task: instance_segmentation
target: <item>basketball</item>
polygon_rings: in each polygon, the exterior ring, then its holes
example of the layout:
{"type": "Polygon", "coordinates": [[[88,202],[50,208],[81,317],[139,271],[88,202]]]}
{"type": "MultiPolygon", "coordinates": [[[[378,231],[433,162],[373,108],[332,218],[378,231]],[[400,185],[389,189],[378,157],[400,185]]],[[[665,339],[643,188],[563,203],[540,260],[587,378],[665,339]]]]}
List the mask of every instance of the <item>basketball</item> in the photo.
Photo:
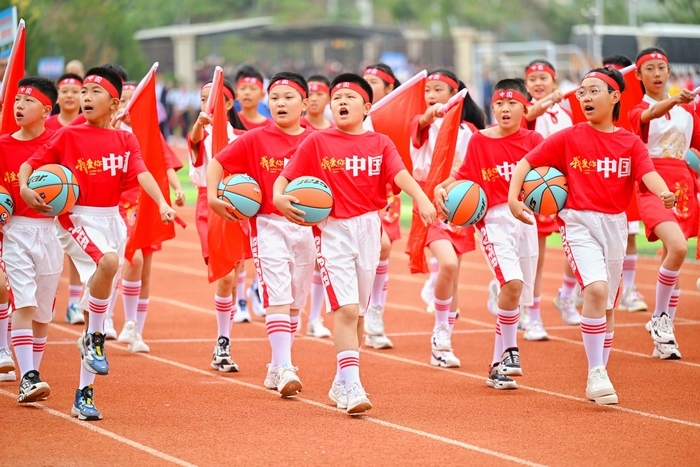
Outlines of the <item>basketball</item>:
{"type": "Polygon", "coordinates": [[[49,164],[41,167],[34,171],[28,180],[27,186],[32,189],[41,196],[44,202],[52,208],[52,211],[44,214],[51,217],[58,216],[70,211],[77,201],[79,194],[79,187],[72,172],[66,167],[56,164],[49,164]]]}
{"type": "Polygon", "coordinates": [[[568,194],[568,183],[565,176],[558,170],[552,167],[539,167],[533,169],[527,174],[523,183],[522,194],[524,204],[535,213],[542,215],[554,215],[564,208],[568,194]]]}
{"type": "Polygon", "coordinates": [[[685,160],[688,165],[696,172],[696,174],[700,175],[700,158],[697,153],[692,150],[693,149],[688,149],[688,150],[685,156],[685,160]]]}
{"type": "Polygon", "coordinates": [[[260,208],[262,200],[262,195],[259,184],[254,179],[247,175],[243,174],[236,174],[225,177],[219,184],[217,194],[218,198],[229,203],[232,208],[227,210],[232,216],[239,220],[247,219],[257,214],[260,208]]]}
{"type": "Polygon", "coordinates": [[[5,225],[10,219],[13,213],[14,207],[14,202],[10,194],[7,189],[0,185],[0,227],[5,225]]]}
{"type": "Polygon", "coordinates": [[[471,181],[465,180],[461,180],[450,185],[447,189],[447,198],[445,204],[449,212],[447,216],[449,222],[458,226],[470,226],[475,224],[482,219],[486,212],[487,206],[487,201],[485,192],[479,185],[471,181]]]}
{"type": "Polygon", "coordinates": [[[314,225],[322,221],[328,217],[331,211],[333,204],[333,196],[331,190],[325,182],[318,178],[310,176],[303,176],[291,181],[283,192],[286,194],[292,195],[298,199],[300,203],[292,203],[293,206],[305,212],[303,225],[314,225]]]}

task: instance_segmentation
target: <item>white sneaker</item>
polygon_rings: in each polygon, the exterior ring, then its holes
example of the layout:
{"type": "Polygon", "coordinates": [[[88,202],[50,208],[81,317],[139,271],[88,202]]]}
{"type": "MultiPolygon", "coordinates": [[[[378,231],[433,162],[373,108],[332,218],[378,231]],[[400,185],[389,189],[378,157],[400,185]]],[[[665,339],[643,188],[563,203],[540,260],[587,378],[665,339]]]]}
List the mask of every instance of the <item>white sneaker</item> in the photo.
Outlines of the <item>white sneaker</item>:
{"type": "Polygon", "coordinates": [[[647,311],[648,308],[646,303],[644,302],[643,297],[637,290],[634,286],[625,289],[623,293],[617,307],[618,311],[634,312],[638,312],[647,311]]]}
{"type": "Polygon", "coordinates": [[[681,359],[681,355],[678,349],[678,345],[674,343],[662,344],[654,342],[654,350],[652,354],[652,357],[656,358],[673,360],[677,360],[681,359]]]}
{"type": "Polygon", "coordinates": [[[494,278],[490,281],[488,286],[489,296],[487,303],[487,308],[490,314],[494,316],[498,316],[498,296],[500,292],[500,285],[497,279],[494,278]]]}
{"type": "Polygon", "coordinates": [[[234,323],[252,322],[250,314],[247,308],[247,302],[241,298],[236,305],[236,308],[233,320],[234,323]]]}
{"type": "Polygon", "coordinates": [[[357,382],[352,382],[347,389],[347,414],[358,414],[369,410],[373,407],[363,387],[357,382]]]}
{"type": "Polygon", "coordinates": [[[328,393],[329,398],[336,404],[336,407],[342,410],[346,410],[348,406],[348,394],[346,390],[344,381],[334,381],[328,393]]]}
{"type": "Polygon", "coordinates": [[[430,280],[426,280],[421,290],[420,295],[421,298],[426,305],[426,310],[430,313],[434,312],[434,284],[430,284],[430,280]],[[432,306],[432,311],[430,310],[432,306]]]}
{"type": "Polygon", "coordinates": [[[366,334],[365,339],[365,343],[364,341],[366,347],[370,347],[377,350],[384,349],[389,349],[393,348],[393,343],[388,337],[384,335],[380,336],[366,334]]]}
{"type": "Polygon", "coordinates": [[[454,354],[452,350],[446,351],[440,351],[432,350],[431,354],[431,358],[430,365],[445,368],[457,368],[461,366],[461,362],[454,354]]]}
{"type": "Polygon", "coordinates": [[[12,382],[16,381],[16,375],[15,371],[10,371],[6,373],[0,373],[0,382],[12,382]]]}
{"type": "Polygon", "coordinates": [[[270,365],[272,364],[267,364],[267,374],[263,383],[265,388],[273,390],[277,390],[278,382],[278,367],[270,365]]]}
{"type": "Polygon", "coordinates": [[[136,336],[133,342],[127,346],[129,350],[134,353],[150,353],[150,347],[144,342],[141,334],[136,331],[136,336]]]}
{"type": "Polygon", "coordinates": [[[572,297],[574,304],[577,308],[581,308],[583,305],[583,296],[581,290],[580,285],[577,283],[572,293],[572,297]]]}
{"type": "Polygon", "coordinates": [[[577,310],[572,297],[562,298],[560,294],[561,290],[554,300],[554,304],[556,308],[560,313],[563,321],[567,324],[573,326],[580,325],[581,317],[577,310]]]}
{"type": "Polygon", "coordinates": [[[440,323],[440,324],[435,325],[431,339],[431,345],[433,351],[451,351],[452,348],[451,343],[449,324],[440,323]]]}
{"type": "Polygon", "coordinates": [[[365,333],[372,335],[384,335],[385,333],[384,325],[383,320],[383,308],[377,304],[373,306],[369,306],[366,312],[364,319],[364,327],[365,333]]]}
{"type": "Polygon", "coordinates": [[[606,371],[605,367],[601,365],[596,367],[589,371],[586,392],[586,397],[591,400],[593,400],[598,404],[605,405],[618,403],[618,397],[606,371]]]}
{"type": "Polygon", "coordinates": [[[296,372],[299,368],[287,365],[277,366],[277,389],[280,393],[280,397],[290,397],[295,395],[302,390],[302,384],[296,372]]]}
{"type": "Polygon", "coordinates": [[[117,341],[121,343],[125,343],[129,345],[133,344],[136,338],[137,332],[137,325],[136,321],[132,320],[127,320],[125,323],[123,328],[117,339],[117,341]]]}
{"type": "Polygon", "coordinates": [[[5,374],[15,370],[15,364],[11,353],[9,348],[0,348],[0,374],[5,374]]]}
{"type": "Polygon", "coordinates": [[[117,333],[114,327],[114,326],[112,318],[107,318],[104,322],[104,330],[105,338],[108,340],[113,340],[117,339],[117,333]]]}
{"type": "Polygon", "coordinates": [[[253,289],[252,286],[247,289],[247,296],[248,300],[252,305],[253,310],[253,314],[259,317],[264,317],[266,314],[266,312],[259,294],[259,288],[253,289]]]}
{"type": "Polygon", "coordinates": [[[519,308],[519,320],[517,324],[517,329],[522,330],[526,330],[530,322],[529,308],[528,306],[520,305],[519,308]]]}
{"type": "Polygon", "coordinates": [[[645,328],[650,333],[653,340],[658,343],[663,344],[676,343],[674,332],[673,324],[668,315],[664,311],[660,316],[651,318],[649,322],[646,323],[645,328]]]}
{"type": "Polygon", "coordinates": [[[325,327],[321,319],[319,319],[308,322],[306,335],[311,337],[318,338],[328,338],[332,337],[332,333],[329,329],[325,327]]]}
{"type": "Polygon", "coordinates": [[[529,341],[547,341],[549,338],[548,334],[544,328],[541,320],[535,320],[529,322],[527,326],[526,330],[524,334],[524,338],[529,341]]]}

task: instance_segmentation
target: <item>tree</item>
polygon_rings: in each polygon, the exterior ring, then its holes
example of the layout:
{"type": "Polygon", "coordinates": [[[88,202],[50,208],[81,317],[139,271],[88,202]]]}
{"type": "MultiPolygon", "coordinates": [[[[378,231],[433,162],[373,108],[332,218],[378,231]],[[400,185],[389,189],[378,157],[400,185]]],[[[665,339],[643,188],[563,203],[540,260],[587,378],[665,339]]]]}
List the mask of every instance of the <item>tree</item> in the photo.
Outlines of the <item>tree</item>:
{"type": "Polygon", "coordinates": [[[700,24],[700,3],[696,0],[656,0],[666,11],[673,22],[693,24],[700,24]]]}

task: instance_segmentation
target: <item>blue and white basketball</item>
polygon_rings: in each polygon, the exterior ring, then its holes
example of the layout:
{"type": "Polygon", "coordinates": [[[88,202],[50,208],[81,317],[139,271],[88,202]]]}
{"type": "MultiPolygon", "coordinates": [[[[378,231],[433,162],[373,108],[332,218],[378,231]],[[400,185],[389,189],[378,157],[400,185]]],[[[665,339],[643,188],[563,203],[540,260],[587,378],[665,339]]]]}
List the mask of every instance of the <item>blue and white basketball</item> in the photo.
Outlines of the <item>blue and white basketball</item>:
{"type": "Polygon", "coordinates": [[[29,177],[27,185],[37,193],[38,193],[47,205],[51,206],[52,211],[44,214],[51,217],[61,215],[70,211],[77,201],[79,194],[79,187],[72,172],[67,168],[61,165],[55,164],[48,164],[39,168],[29,177]]]}
{"type": "Polygon", "coordinates": [[[283,192],[294,196],[299,200],[299,203],[291,203],[294,207],[299,209],[305,213],[303,217],[305,222],[301,225],[314,225],[322,221],[328,217],[333,207],[333,196],[331,190],[325,182],[318,178],[310,176],[302,176],[290,182],[283,192]]]}
{"type": "Polygon", "coordinates": [[[218,198],[229,203],[231,207],[228,211],[232,216],[239,220],[247,219],[257,214],[260,208],[262,200],[262,194],[259,184],[251,177],[245,174],[234,174],[225,178],[219,183],[217,193],[218,198]]]}
{"type": "Polygon", "coordinates": [[[14,207],[14,202],[8,190],[1,185],[0,186],[0,227],[4,226],[10,219],[13,213],[14,207]]]}
{"type": "Polygon", "coordinates": [[[700,158],[693,150],[689,149],[688,150],[685,156],[685,160],[688,165],[696,172],[696,174],[700,175],[700,158]]]}
{"type": "Polygon", "coordinates": [[[470,226],[475,224],[481,220],[485,214],[487,209],[487,201],[485,192],[479,185],[471,181],[465,180],[461,180],[450,185],[447,189],[447,200],[444,202],[449,212],[447,216],[449,222],[458,226],[470,226]]]}

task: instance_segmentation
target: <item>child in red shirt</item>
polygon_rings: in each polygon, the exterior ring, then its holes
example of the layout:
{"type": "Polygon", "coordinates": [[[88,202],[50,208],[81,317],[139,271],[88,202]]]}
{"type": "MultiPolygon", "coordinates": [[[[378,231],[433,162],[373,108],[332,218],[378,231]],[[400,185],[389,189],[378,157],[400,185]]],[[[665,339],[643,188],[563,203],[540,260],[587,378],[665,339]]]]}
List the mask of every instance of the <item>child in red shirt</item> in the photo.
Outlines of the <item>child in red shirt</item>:
{"type": "Polygon", "coordinates": [[[273,124],[272,120],[259,113],[258,106],[261,100],[265,97],[264,86],[264,79],[261,73],[256,69],[249,65],[243,65],[237,72],[235,77],[236,97],[241,107],[241,109],[238,114],[242,122],[248,130],[260,127],[267,126],[273,124]]]}

